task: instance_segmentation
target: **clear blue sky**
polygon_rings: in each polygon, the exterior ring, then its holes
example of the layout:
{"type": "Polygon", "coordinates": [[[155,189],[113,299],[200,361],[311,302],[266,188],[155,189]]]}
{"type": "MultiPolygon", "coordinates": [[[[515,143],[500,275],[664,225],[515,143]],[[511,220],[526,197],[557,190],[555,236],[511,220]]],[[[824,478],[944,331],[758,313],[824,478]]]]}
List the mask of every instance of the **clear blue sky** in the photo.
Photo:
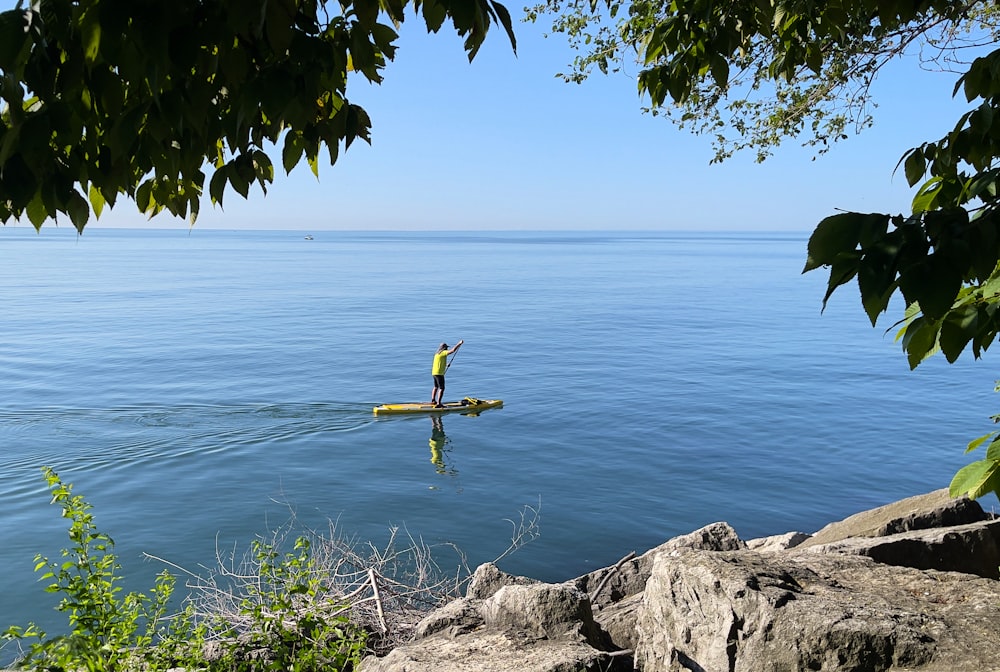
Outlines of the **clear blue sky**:
{"type": "MultiPolygon", "coordinates": [[[[915,62],[891,67],[877,82],[876,126],[813,161],[813,152],[791,140],[763,165],[746,153],[720,165],[708,165],[713,153],[709,138],[679,130],[668,121],[643,114],[633,75],[595,75],[583,85],[567,84],[553,75],[565,69],[574,56],[561,36],[543,38],[547,24],[515,23],[519,50],[515,57],[502,30],[495,29],[471,65],[450,28],[429,36],[420,21],[412,16],[404,25],[396,60],[387,66],[383,85],[370,87],[359,79],[349,87],[349,98],[367,109],[373,121],[372,146],[356,142],[334,166],[322,165],[318,182],[303,162],[289,177],[279,173],[266,198],[254,192],[248,202],[228,191],[224,210],[214,209],[206,199],[196,226],[207,228],[422,230],[516,229],[811,230],[819,220],[839,209],[906,213],[912,194],[901,173],[891,174],[903,151],[926,140],[936,140],[954,124],[965,105],[950,98],[956,75],[921,72],[915,62]]],[[[185,227],[187,223],[161,215],[149,221],[123,200],[92,226],[185,227]]],[[[508,4],[517,19],[522,5],[508,4]]]]}

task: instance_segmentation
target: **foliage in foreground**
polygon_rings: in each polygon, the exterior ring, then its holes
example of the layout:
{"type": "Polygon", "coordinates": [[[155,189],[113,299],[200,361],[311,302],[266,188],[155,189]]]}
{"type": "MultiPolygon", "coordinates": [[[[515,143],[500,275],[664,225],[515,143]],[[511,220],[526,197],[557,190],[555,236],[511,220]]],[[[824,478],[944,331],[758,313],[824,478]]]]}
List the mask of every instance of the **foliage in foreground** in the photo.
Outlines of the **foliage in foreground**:
{"type": "MultiPolygon", "coordinates": [[[[856,279],[863,309],[874,326],[896,295],[906,303],[897,336],[912,368],[939,351],[951,362],[968,349],[977,359],[992,345],[1000,328],[1000,54],[1000,11],[995,0],[839,0],[828,2],[798,2],[783,0],[544,0],[529,10],[531,19],[546,13],[554,15],[553,31],[566,34],[581,53],[568,80],[581,80],[595,67],[607,73],[628,66],[625,54],[636,54],[639,93],[648,95],[651,108],[716,139],[718,161],[741,149],[754,149],[761,161],[782,141],[803,134],[821,153],[850,129],[872,124],[872,84],[890,61],[910,56],[923,66],[959,73],[953,94],[961,94],[970,107],[939,140],[926,142],[907,151],[899,162],[909,186],[917,188],[909,214],[843,212],[821,220],[811,237],[804,271],[830,270],[824,306],[836,289],[856,279]]],[[[987,444],[985,458],[962,469],[951,482],[951,494],[978,497],[993,491],[1000,498],[1000,432],[970,442],[969,451],[987,444]]],[[[920,103],[913,99],[912,113],[920,114],[920,103]]]]}
{"type": "Polygon", "coordinates": [[[125,0],[18,0],[15,10],[0,11],[0,224],[26,215],[35,227],[64,214],[81,233],[93,213],[98,217],[123,194],[151,217],[164,210],[195,221],[205,191],[220,206],[228,186],[245,198],[255,182],[265,193],[278,163],[288,173],[304,158],[317,176],[323,147],[331,164],[358,138],[369,142],[370,118],[364,109],[347,98],[348,79],[355,73],[373,83],[381,82],[385,65],[395,57],[397,32],[410,6],[434,33],[450,20],[471,61],[493,22],[503,25],[514,45],[510,16],[504,6],[492,0],[174,0],[166,3],[125,0]]]}
{"type": "Polygon", "coordinates": [[[111,537],[96,528],[89,504],[48,467],[45,474],[53,499],[69,522],[70,547],[62,551],[63,562],[36,557],[36,571],[45,571],[41,579],[52,581],[45,590],[62,596],[57,609],[68,616],[68,633],[52,637],[32,624],[25,628],[12,626],[3,633],[5,639],[15,640],[25,653],[18,667],[56,672],[108,672],[126,670],[153,670],[179,667],[189,670],[352,670],[366,650],[366,633],[344,616],[299,608],[323,590],[322,577],[307,540],[298,540],[292,553],[281,554],[275,546],[262,542],[253,545],[259,571],[256,582],[246,585],[231,614],[201,614],[189,604],[179,614],[167,616],[176,580],[164,571],[148,595],[132,591],[122,596],[120,567],[111,537]]]}
{"type": "MultiPolygon", "coordinates": [[[[36,571],[43,571],[47,591],[62,596],[57,609],[68,616],[67,634],[50,636],[33,624],[26,627],[11,626],[1,636],[15,643],[23,654],[17,664],[20,668],[58,672],[153,672],[178,668],[211,672],[255,672],[264,670],[310,672],[353,671],[367,653],[382,654],[408,638],[427,611],[459,595],[472,574],[464,555],[453,545],[443,544],[457,554],[457,565],[446,573],[438,563],[436,549],[394,527],[385,546],[363,545],[338,533],[334,522],[326,533],[310,530],[293,537],[295,517],[268,537],[255,539],[245,555],[218,552],[217,566],[206,575],[196,574],[158,558],[186,576],[189,591],[178,611],[171,614],[176,578],[164,571],[148,595],[132,591],[122,596],[120,568],[111,538],[96,528],[90,505],[50,468],[43,469],[53,500],[69,523],[70,547],[62,551],[62,563],[36,556],[36,571]]],[[[512,527],[511,544],[492,562],[497,562],[538,536],[539,508],[524,506],[519,521],[508,520],[512,527]]]]}

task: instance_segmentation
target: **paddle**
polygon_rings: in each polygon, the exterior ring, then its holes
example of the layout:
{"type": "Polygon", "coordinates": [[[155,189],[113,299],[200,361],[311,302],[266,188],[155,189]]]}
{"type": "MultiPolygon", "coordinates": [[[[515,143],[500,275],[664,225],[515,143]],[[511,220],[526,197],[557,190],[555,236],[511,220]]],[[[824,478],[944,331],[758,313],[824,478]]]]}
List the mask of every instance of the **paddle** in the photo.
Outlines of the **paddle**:
{"type": "Polygon", "coordinates": [[[457,356],[459,350],[456,350],[455,352],[450,359],[446,366],[446,371],[448,370],[453,362],[457,356]]]}

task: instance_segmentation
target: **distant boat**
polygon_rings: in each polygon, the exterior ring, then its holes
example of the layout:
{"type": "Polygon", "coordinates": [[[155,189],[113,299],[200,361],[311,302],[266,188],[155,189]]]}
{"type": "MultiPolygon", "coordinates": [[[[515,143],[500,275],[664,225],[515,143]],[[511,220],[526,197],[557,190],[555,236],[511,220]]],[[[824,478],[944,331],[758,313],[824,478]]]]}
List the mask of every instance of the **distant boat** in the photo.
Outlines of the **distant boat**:
{"type": "Polygon", "coordinates": [[[308,240],[312,240],[314,239],[312,235],[308,235],[303,239],[308,240]]]}

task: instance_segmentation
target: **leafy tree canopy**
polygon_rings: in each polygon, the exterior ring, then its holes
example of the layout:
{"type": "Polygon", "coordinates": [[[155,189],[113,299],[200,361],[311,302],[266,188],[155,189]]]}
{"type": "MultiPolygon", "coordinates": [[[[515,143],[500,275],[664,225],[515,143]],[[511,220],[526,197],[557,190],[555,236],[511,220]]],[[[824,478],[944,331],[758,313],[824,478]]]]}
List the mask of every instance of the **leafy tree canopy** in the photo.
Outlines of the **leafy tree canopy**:
{"type": "Polygon", "coordinates": [[[853,128],[858,130],[872,125],[874,102],[869,88],[889,61],[904,54],[916,55],[923,67],[956,70],[966,68],[963,53],[995,42],[1000,23],[993,1],[836,0],[829,2],[758,0],[717,1],[709,0],[548,0],[526,10],[533,21],[552,13],[554,33],[564,33],[579,53],[569,72],[562,75],[567,81],[582,81],[596,68],[606,74],[637,66],[639,92],[648,96],[650,112],[666,115],[681,126],[713,137],[718,162],[749,148],[763,161],[783,139],[801,136],[821,154],[853,128]]]}
{"type": "MultiPolygon", "coordinates": [[[[762,161],[781,140],[803,134],[822,151],[852,124],[870,125],[870,85],[882,67],[895,57],[914,52],[956,72],[955,94],[963,96],[970,106],[944,137],[909,149],[899,162],[910,185],[917,188],[909,214],[841,213],[822,220],[810,238],[805,270],[830,269],[824,305],[836,289],[856,279],[863,308],[874,326],[894,296],[902,296],[908,308],[896,327],[911,368],[940,351],[952,363],[968,348],[978,359],[995,340],[1000,326],[1000,213],[998,202],[1000,142],[1000,50],[994,50],[1000,30],[997,4],[991,0],[731,0],[549,0],[528,10],[530,19],[554,13],[553,31],[565,33],[581,51],[567,80],[581,80],[595,67],[606,73],[623,67],[630,52],[637,56],[639,92],[648,96],[652,109],[665,112],[681,124],[715,136],[718,161],[743,148],[755,149],[762,161]],[[968,48],[975,58],[962,58],[968,48]]],[[[978,497],[992,491],[1000,497],[1000,432],[970,442],[969,451],[985,446],[985,458],[962,469],[952,482],[952,493],[978,497]]]]}
{"type": "Polygon", "coordinates": [[[304,157],[316,175],[324,148],[331,164],[356,139],[369,140],[370,120],[364,109],[346,98],[351,74],[379,83],[386,63],[394,58],[398,27],[409,5],[435,33],[449,20],[463,40],[469,59],[474,58],[493,22],[501,24],[515,47],[509,12],[495,0],[124,0],[33,0],[28,7],[20,0],[14,10],[0,12],[0,223],[26,216],[36,228],[62,214],[79,230],[123,195],[151,216],[163,211],[195,221],[206,185],[211,202],[221,204],[228,186],[245,198],[255,182],[265,193],[274,176],[273,154],[280,146],[280,166],[290,172],[304,157]]]}

